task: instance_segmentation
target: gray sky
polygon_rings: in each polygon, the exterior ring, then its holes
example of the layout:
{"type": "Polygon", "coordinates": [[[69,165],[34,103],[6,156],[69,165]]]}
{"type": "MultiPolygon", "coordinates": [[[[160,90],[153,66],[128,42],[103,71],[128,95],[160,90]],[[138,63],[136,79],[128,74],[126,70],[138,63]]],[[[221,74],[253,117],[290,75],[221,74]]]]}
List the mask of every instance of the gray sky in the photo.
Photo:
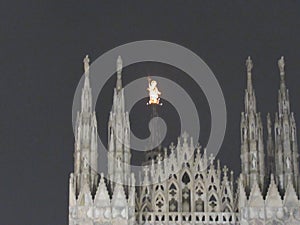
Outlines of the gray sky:
{"type": "MultiPolygon", "coordinates": [[[[228,126],[222,149],[218,157],[238,174],[240,163],[240,139],[239,132],[240,113],[243,109],[243,97],[246,79],[245,68],[245,59],[250,54],[254,62],[253,77],[257,98],[258,110],[262,112],[264,123],[266,114],[269,110],[273,115],[276,109],[277,93],[279,78],[277,60],[281,55],[285,56],[286,62],[287,82],[290,93],[292,108],[296,115],[296,120],[300,121],[300,107],[296,96],[300,96],[298,67],[300,56],[300,3],[296,1],[283,2],[275,1],[252,1],[247,4],[242,1],[225,1],[221,4],[216,1],[164,1],[164,3],[153,1],[149,4],[140,1],[128,3],[123,2],[93,1],[0,1],[0,94],[1,98],[0,143],[1,148],[0,165],[0,175],[2,179],[0,186],[0,207],[2,224],[9,225],[23,224],[28,225],[44,225],[67,224],[68,208],[68,177],[73,168],[73,147],[74,143],[71,120],[72,100],[78,82],[82,74],[82,59],[88,52],[92,61],[105,52],[119,45],[138,40],[151,39],[165,40],[183,45],[198,54],[214,72],[224,92],[228,113],[228,126]]],[[[144,63],[130,66],[124,70],[124,83],[131,81],[126,74],[152,74],[159,73],[176,80],[184,87],[188,87],[192,97],[196,100],[203,123],[201,142],[207,139],[209,115],[207,103],[199,89],[179,71],[171,67],[155,63],[144,63]]],[[[111,98],[98,99],[97,112],[100,133],[105,139],[106,123],[111,102],[111,98]]],[[[133,130],[143,133],[147,121],[145,117],[133,123],[133,130]]],[[[167,104],[160,114],[175,120],[176,114],[167,104]]],[[[112,96],[113,77],[106,86],[103,96],[112,96]]],[[[139,103],[131,115],[136,118],[135,114],[145,109],[143,103],[139,103]]],[[[170,140],[176,134],[176,128],[174,133],[169,135],[170,140]]]]}

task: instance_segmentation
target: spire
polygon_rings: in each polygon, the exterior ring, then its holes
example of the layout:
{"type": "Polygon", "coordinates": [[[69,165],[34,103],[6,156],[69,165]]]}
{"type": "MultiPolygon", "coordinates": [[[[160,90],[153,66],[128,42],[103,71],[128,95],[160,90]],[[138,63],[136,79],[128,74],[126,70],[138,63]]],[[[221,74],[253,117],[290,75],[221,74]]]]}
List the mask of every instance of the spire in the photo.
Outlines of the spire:
{"type": "Polygon", "coordinates": [[[84,71],[85,77],[83,91],[82,89],[81,106],[82,112],[91,112],[92,102],[92,97],[90,85],[89,76],[89,67],[90,60],[88,55],[86,55],[83,61],[84,67],[84,71]]]}
{"type": "Polygon", "coordinates": [[[90,87],[89,78],[89,74],[90,64],[89,66],[90,60],[88,55],[86,55],[83,60],[84,72],[85,76],[84,87],[86,89],[90,87]]]}
{"type": "Polygon", "coordinates": [[[122,73],[121,75],[122,71],[122,60],[121,56],[118,56],[116,65],[117,71],[117,80],[116,87],[117,91],[120,91],[122,88],[122,73]]]}
{"type": "MultiPolygon", "coordinates": [[[[116,159],[114,160],[108,160],[108,176],[111,182],[112,188],[114,188],[114,184],[112,181],[119,179],[119,183],[129,184],[130,172],[130,160],[131,156],[130,151],[130,130],[129,117],[125,110],[125,104],[124,89],[122,86],[122,60],[120,56],[116,60],[117,79],[116,86],[114,90],[113,101],[112,109],[111,109],[108,126],[108,150],[109,148],[108,157],[111,159],[116,159]]],[[[127,188],[126,193],[127,195],[127,188]]]]}
{"type": "Polygon", "coordinates": [[[160,103],[160,98],[161,92],[158,90],[157,85],[157,81],[154,80],[149,77],[148,78],[148,86],[147,90],[149,93],[149,99],[147,103],[146,104],[150,107],[151,113],[150,120],[154,119],[150,124],[149,130],[150,128],[151,137],[149,140],[148,145],[146,148],[151,150],[145,154],[146,158],[146,161],[150,161],[148,160],[151,159],[157,160],[158,155],[162,153],[162,149],[160,141],[161,139],[161,127],[157,120],[154,118],[159,117],[157,107],[156,105],[162,105],[162,103],[160,103]]]}
{"type": "Polygon", "coordinates": [[[84,76],[84,84],[82,89],[81,98],[81,110],[77,112],[77,118],[75,136],[74,168],[74,174],[75,192],[77,196],[83,189],[84,185],[88,184],[91,194],[94,195],[96,190],[96,186],[98,182],[98,178],[97,169],[98,166],[97,161],[98,156],[97,145],[97,123],[95,111],[92,110],[92,95],[89,78],[90,64],[89,66],[90,60],[87,54],[83,60],[84,76]]]}
{"type": "Polygon", "coordinates": [[[277,155],[276,164],[276,175],[280,182],[281,191],[284,191],[288,182],[290,176],[295,189],[297,189],[297,184],[299,179],[298,174],[299,169],[298,167],[299,163],[298,158],[298,150],[296,136],[296,125],[292,113],[290,112],[290,108],[289,93],[285,81],[285,63],[283,55],[278,61],[278,65],[280,73],[280,87],[278,93],[278,120],[276,117],[275,147],[277,155]]]}
{"type": "Polygon", "coordinates": [[[264,155],[263,134],[263,130],[260,113],[257,113],[256,106],[256,101],[255,92],[253,88],[252,81],[252,75],[253,63],[249,55],[246,61],[247,77],[247,87],[245,91],[245,96],[244,100],[245,106],[245,111],[242,115],[241,120],[241,152],[242,168],[242,172],[245,176],[245,188],[249,191],[254,183],[255,179],[257,179],[258,184],[263,191],[264,175],[265,171],[264,164],[264,155]]]}
{"type": "Polygon", "coordinates": [[[246,61],[247,75],[247,91],[248,89],[249,93],[252,93],[252,88],[253,90],[252,83],[252,74],[253,64],[252,60],[250,56],[249,55],[246,61]]]}

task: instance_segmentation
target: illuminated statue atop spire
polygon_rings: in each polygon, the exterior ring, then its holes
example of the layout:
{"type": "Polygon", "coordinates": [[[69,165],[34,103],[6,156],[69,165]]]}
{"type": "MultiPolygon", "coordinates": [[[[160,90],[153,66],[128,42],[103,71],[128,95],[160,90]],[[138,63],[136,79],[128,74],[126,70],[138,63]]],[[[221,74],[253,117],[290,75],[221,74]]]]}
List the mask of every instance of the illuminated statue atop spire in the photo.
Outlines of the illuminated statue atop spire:
{"type": "Polygon", "coordinates": [[[158,97],[162,94],[161,93],[158,89],[157,86],[157,82],[154,80],[150,80],[152,79],[148,78],[149,85],[147,89],[149,93],[149,103],[148,101],[147,105],[156,104],[157,104],[161,105],[160,101],[160,97],[158,97]]]}

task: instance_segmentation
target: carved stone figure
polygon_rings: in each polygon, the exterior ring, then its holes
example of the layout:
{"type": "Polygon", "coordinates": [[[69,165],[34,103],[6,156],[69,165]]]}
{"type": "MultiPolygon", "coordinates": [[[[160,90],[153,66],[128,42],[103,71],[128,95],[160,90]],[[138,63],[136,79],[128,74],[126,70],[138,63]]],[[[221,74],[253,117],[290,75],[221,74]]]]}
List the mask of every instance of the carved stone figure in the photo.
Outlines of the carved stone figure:
{"type": "Polygon", "coordinates": [[[257,167],[257,157],[255,153],[253,153],[252,156],[252,162],[251,160],[252,164],[252,169],[256,169],[257,167]]]}

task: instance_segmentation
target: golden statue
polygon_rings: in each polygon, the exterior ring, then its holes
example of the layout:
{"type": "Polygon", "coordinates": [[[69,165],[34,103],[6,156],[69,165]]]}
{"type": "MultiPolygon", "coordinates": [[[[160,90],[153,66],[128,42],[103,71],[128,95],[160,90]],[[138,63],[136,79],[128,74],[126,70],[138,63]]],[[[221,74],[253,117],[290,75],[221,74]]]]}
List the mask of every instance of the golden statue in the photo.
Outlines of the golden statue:
{"type": "Polygon", "coordinates": [[[160,97],[158,97],[162,94],[161,93],[158,89],[157,86],[157,82],[155,80],[151,80],[149,77],[148,80],[149,85],[147,89],[149,93],[149,103],[148,101],[147,105],[153,104],[157,104],[161,105],[160,101],[160,97]]]}

